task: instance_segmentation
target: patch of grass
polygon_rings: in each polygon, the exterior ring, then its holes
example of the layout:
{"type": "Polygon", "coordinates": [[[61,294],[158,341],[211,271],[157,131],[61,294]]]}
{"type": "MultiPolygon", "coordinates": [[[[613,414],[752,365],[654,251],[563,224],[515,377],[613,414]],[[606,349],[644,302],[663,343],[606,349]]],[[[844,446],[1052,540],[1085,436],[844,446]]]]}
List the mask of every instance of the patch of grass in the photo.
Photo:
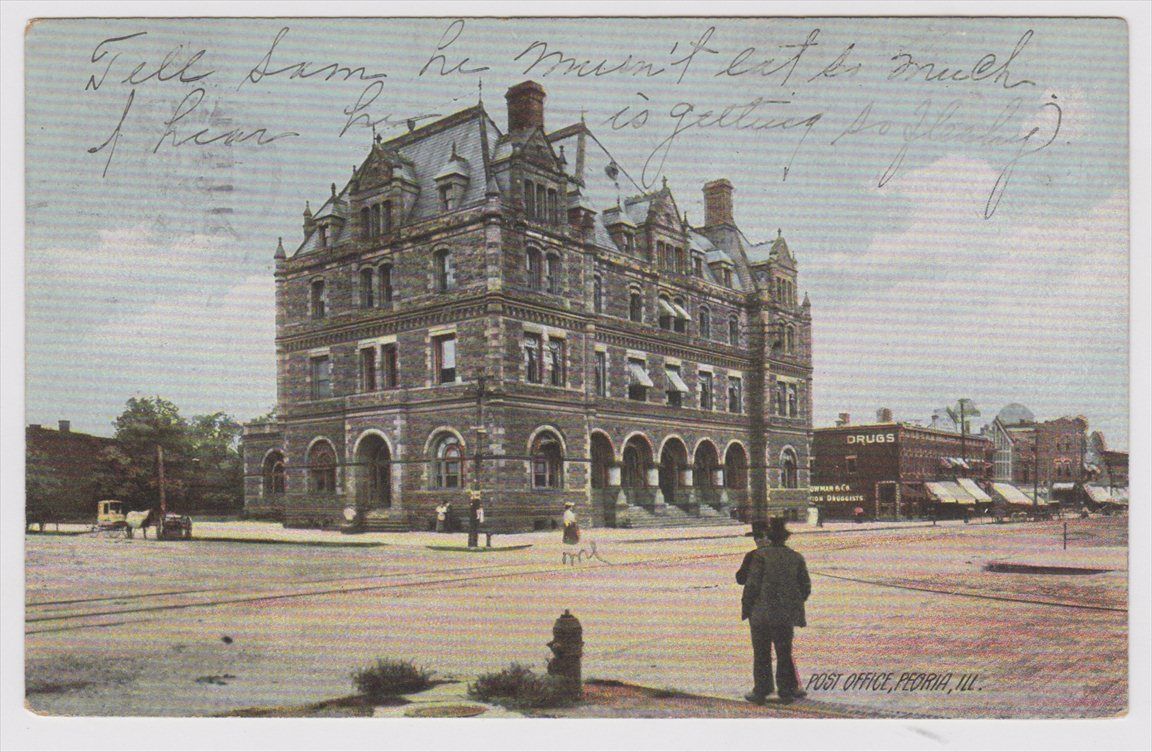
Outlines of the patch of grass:
{"type": "Polygon", "coordinates": [[[434,673],[423,668],[415,666],[413,662],[405,660],[378,659],[375,665],[352,673],[353,682],[362,695],[372,702],[382,701],[399,695],[426,690],[432,686],[432,677],[434,673]]]}
{"type": "Polygon", "coordinates": [[[514,663],[504,670],[479,676],[474,684],[468,686],[468,696],[474,699],[500,705],[513,710],[568,707],[576,703],[571,694],[571,686],[567,680],[549,675],[539,675],[522,664],[514,663]]]}
{"type": "MultiPolygon", "coordinates": [[[[213,717],[278,718],[353,717],[371,717],[375,708],[372,702],[368,702],[361,694],[304,705],[295,706],[252,707],[226,711],[213,717]]],[[[402,700],[398,700],[379,704],[388,704],[401,705],[406,703],[402,700]]]]}

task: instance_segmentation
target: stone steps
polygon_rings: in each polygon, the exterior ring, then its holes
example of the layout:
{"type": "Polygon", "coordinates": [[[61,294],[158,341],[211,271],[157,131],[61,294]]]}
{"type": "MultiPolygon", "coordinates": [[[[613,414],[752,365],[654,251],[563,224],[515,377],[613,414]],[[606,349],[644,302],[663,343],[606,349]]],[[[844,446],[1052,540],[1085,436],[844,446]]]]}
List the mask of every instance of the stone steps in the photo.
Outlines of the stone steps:
{"type": "Polygon", "coordinates": [[[700,514],[691,514],[673,505],[665,505],[662,510],[662,514],[656,514],[640,506],[630,506],[625,510],[618,510],[618,527],[641,528],[667,528],[724,525],[739,525],[744,524],[726,516],[705,505],[700,506],[700,514]],[[623,524],[626,519],[628,524],[623,524]]]}

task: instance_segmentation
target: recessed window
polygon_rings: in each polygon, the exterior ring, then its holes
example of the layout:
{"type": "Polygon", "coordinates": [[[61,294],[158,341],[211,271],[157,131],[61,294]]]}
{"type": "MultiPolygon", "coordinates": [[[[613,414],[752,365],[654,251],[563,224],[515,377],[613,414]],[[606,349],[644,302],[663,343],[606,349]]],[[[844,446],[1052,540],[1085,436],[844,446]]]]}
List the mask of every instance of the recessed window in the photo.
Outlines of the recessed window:
{"type": "Polygon", "coordinates": [[[328,355],[310,358],[311,395],[313,399],[325,399],[333,396],[331,378],[331,360],[328,355]]]}
{"type": "Polygon", "coordinates": [[[535,333],[525,333],[522,344],[525,381],[529,383],[542,383],[543,379],[542,354],[542,336],[535,333]]]}
{"type": "Polygon", "coordinates": [[[366,392],[371,392],[376,391],[377,387],[376,356],[376,349],[373,347],[366,347],[359,350],[360,360],[359,364],[360,372],[361,391],[366,392]]]}
{"type": "Polygon", "coordinates": [[[378,225],[380,234],[386,234],[391,233],[393,224],[392,219],[392,202],[386,201],[379,205],[380,212],[378,225]]]}
{"type": "Polygon", "coordinates": [[[781,460],[781,484],[783,488],[794,489],[798,487],[798,464],[795,452],[790,448],[786,448],[783,453],[781,460]]]}
{"type": "Polygon", "coordinates": [[[382,303],[391,303],[394,297],[394,292],[392,278],[392,265],[386,264],[379,268],[379,275],[380,299],[382,303]]]}
{"type": "Polygon", "coordinates": [[[523,194],[525,215],[529,218],[536,218],[536,213],[535,184],[529,180],[525,180],[523,194]]]}
{"type": "Polygon", "coordinates": [[[548,344],[549,358],[550,382],[552,386],[564,386],[566,383],[566,340],[553,338],[549,340],[548,344]]]}
{"type": "Polygon", "coordinates": [[[373,308],[375,303],[374,294],[374,271],[368,267],[360,271],[359,280],[360,308],[373,308]]]}
{"type": "Polygon", "coordinates": [[[607,352],[598,350],[595,354],[595,392],[598,397],[607,397],[607,380],[608,376],[607,365],[607,352]]]}
{"type": "Polygon", "coordinates": [[[847,456],[845,459],[845,469],[848,474],[853,475],[857,472],[857,456],[847,456]]]}
{"type": "Polygon", "coordinates": [[[701,306],[698,310],[698,330],[700,338],[711,339],[711,314],[710,309],[706,306],[701,306]]]}
{"type": "Polygon", "coordinates": [[[728,411],[732,413],[743,413],[742,390],[742,380],[737,377],[728,377],[728,411]]]}
{"type": "Polygon", "coordinates": [[[444,434],[434,442],[433,451],[432,486],[439,488],[462,488],[463,476],[462,450],[459,441],[453,434],[444,434]]]}
{"type": "Polygon", "coordinates": [[[556,436],[550,433],[545,433],[535,439],[532,449],[532,471],[534,488],[550,488],[557,489],[562,487],[563,455],[561,444],[556,436]]]}
{"type": "Polygon", "coordinates": [[[562,292],[561,277],[561,261],[559,256],[555,254],[548,254],[546,261],[546,288],[548,292],[555,294],[562,292]]]}
{"type": "Polygon", "coordinates": [[[375,223],[372,218],[373,209],[367,207],[363,207],[360,212],[361,234],[361,238],[366,240],[371,238],[374,234],[375,227],[375,223]]]}
{"type": "Polygon", "coordinates": [[[541,252],[537,249],[533,248],[529,248],[526,255],[526,270],[528,286],[534,290],[538,290],[542,289],[543,283],[543,261],[541,252]]]}
{"type": "Polygon", "coordinates": [[[455,285],[454,272],[452,260],[451,251],[447,249],[440,249],[435,253],[434,260],[434,264],[437,290],[440,292],[446,292],[452,290],[455,285]]]}
{"type": "Polygon", "coordinates": [[[728,341],[731,346],[739,346],[740,342],[739,320],[735,315],[729,316],[728,325],[728,341]]]}
{"type": "Polygon", "coordinates": [[[642,297],[640,291],[634,289],[630,291],[629,302],[629,317],[631,321],[641,323],[643,322],[643,306],[642,297]]]}
{"type": "Polygon", "coordinates": [[[667,389],[666,387],[667,405],[675,407],[683,407],[685,395],[689,393],[689,389],[681,376],[680,368],[676,366],[666,366],[665,370],[667,389]]]}
{"type": "Polygon", "coordinates": [[[793,384],[787,384],[788,414],[789,417],[797,417],[798,413],[798,392],[797,385],[793,384]]]}
{"type": "Polygon", "coordinates": [[[457,374],[456,351],[456,336],[452,334],[437,337],[433,339],[434,347],[434,382],[440,384],[456,382],[457,374]]]}
{"type": "Polygon", "coordinates": [[[683,298],[677,297],[672,302],[676,315],[673,321],[673,330],[682,334],[687,333],[688,323],[690,319],[687,311],[685,302],[683,298]]]}
{"type": "Polygon", "coordinates": [[[396,344],[388,344],[381,347],[381,364],[382,386],[386,389],[393,389],[399,387],[398,361],[398,348],[396,344]]]}
{"type": "Polygon", "coordinates": [[[323,279],[312,281],[310,289],[310,305],[311,317],[314,319],[323,319],[326,315],[326,292],[325,283],[323,279]]]}
{"type": "Polygon", "coordinates": [[[703,268],[703,259],[699,256],[693,256],[693,276],[700,278],[704,277],[703,268]]]}
{"type": "Polygon", "coordinates": [[[448,183],[439,187],[440,206],[442,211],[450,211],[454,209],[454,187],[448,183]]]}
{"type": "Polygon", "coordinates": [[[646,364],[643,359],[628,359],[629,379],[628,395],[630,400],[641,401],[647,401],[648,389],[653,387],[654,383],[647,371],[646,364]]]}
{"type": "Polygon", "coordinates": [[[309,453],[308,459],[309,479],[310,490],[317,493],[334,493],[336,489],[336,456],[331,446],[325,440],[314,445],[309,453]]]}
{"type": "Polygon", "coordinates": [[[602,314],[604,309],[603,288],[603,281],[601,275],[597,274],[593,280],[593,306],[595,314],[602,314]]]}
{"type": "Polygon", "coordinates": [[[701,410],[714,410],[714,398],[713,391],[714,385],[713,374],[709,372],[698,372],[699,392],[699,405],[701,410]]]}
{"type": "Polygon", "coordinates": [[[326,225],[319,225],[319,244],[321,249],[327,249],[329,245],[328,229],[326,225]]]}

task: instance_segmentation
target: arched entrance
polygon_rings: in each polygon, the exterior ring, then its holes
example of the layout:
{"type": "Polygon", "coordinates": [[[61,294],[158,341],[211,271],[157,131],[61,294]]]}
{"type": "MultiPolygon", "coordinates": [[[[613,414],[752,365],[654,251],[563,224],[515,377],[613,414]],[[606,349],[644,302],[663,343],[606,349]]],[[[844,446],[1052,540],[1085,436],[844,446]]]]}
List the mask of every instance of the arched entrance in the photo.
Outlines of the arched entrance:
{"type": "Polygon", "coordinates": [[[795,452],[791,447],[784,449],[781,455],[781,487],[788,489],[793,489],[798,488],[798,464],[795,452]]]}
{"type": "Polygon", "coordinates": [[[614,450],[610,440],[605,435],[594,432],[591,436],[590,450],[591,468],[591,476],[590,480],[592,489],[601,489],[609,486],[609,469],[614,461],[614,450]]]}
{"type": "Polygon", "coordinates": [[[735,443],[728,447],[725,457],[725,486],[732,490],[746,490],[748,482],[748,462],[746,453],[742,445],[735,443]]]}
{"type": "Polygon", "coordinates": [[[262,468],[262,484],[264,497],[269,498],[281,496],[285,493],[285,462],[283,453],[278,450],[271,452],[265,457],[262,468]]]}
{"type": "Polygon", "coordinates": [[[362,439],[358,448],[356,460],[358,469],[357,498],[358,505],[364,509],[390,508],[392,504],[391,479],[391,455],[387,444],[382,437],[371,433],[362,439]]]}
{"type": "Polygon", "coordinates": [[[681,485],[681,475],[688,465],[688,457],[686,448],[683,442],[677,438],[671,438],[666,441],[661,452],[659,474],[659,484],[666,503],[674,503],[678,501],[676,493],[681,485]]]}
{"type": "Polygon", "coordinates": [[[645,439],[640,436],[633,436],[627,441],[623,450],[622,486],[626,488],[638,489],[647,487],[647,468],[651,466],[653,461],[652,448],[645,439]]]}
{"type": "Polygon", "coordinates": [[[716,447],[711,441],[705,440],[696,448],[693,465],[693,474],[694,486],[699,489],[715,488],[715,481],[716,471],[720,466],[718,453],[716,447]]]}

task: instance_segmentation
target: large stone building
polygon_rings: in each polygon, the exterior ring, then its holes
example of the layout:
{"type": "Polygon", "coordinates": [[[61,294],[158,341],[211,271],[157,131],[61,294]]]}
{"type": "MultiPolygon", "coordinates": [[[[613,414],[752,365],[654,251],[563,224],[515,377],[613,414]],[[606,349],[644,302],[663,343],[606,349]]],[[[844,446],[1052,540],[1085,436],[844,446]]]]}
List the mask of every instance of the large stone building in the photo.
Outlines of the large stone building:
{"type": "Polygon", "coordinates": [[[1075,489],[1092,478],[1093,473],[1085,465],[1085,456],[1088,449],[1087,420],[1079,416],[1071,416],[1038,422],[1026,408],[1015,403],[1004,408],[992,423],[985,427],[983,432],[995,445],[994,481],[1009,482],[1047,498],[1063,496],[1066,503],[1079,500],[1075,489]]]}
{"type": "Polygon", "coordinates": [[[276,249],[278,404],[275,421],[245,427],[246,507],[250,514],[280,517],[289,525],[355,524],[372,528],[424,528],[442,500],[461,513],[477,491],[495,530],[551,527],[571,500],[586,524],[644,525],[730,518],[730,513],[795,513],[806,505],[811,427],[811,320],[808,300],[797,296],[797,262],[783,237],[752,245],[734,222],[733,185],[721,178],[704,184],[704,225],[691,226],[667,185],[645,193],[582,122],[551,131],[545,127],[544,89],[533,81],[508,89],[506,132],[479,104],[389,140],[376,139],[365,158],[316,210],[304,210],[303,239],[292,252],[276,249]]]}

